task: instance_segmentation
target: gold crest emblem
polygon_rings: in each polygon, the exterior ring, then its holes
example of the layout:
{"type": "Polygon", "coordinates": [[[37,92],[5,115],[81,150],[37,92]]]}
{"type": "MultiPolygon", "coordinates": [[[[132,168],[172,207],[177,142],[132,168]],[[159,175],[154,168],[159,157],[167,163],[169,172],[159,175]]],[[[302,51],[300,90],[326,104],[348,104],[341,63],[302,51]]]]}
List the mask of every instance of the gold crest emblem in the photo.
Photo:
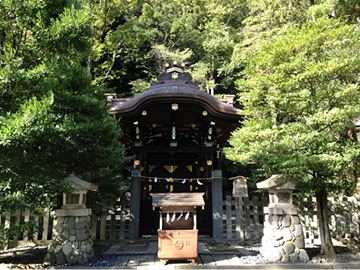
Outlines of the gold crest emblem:
{"type": "Polygon", "coordinates": [[[173,103],[171,107],[171,109],[175,111],[178,110],[179,106],[177,103],[173,103]]]}
{"type": "Polygon", "coordinates": [[[179,75],[177,72],[173,72],[171,76],[173,80],[174,79],[176,79],[180,76],[179,75]]]}

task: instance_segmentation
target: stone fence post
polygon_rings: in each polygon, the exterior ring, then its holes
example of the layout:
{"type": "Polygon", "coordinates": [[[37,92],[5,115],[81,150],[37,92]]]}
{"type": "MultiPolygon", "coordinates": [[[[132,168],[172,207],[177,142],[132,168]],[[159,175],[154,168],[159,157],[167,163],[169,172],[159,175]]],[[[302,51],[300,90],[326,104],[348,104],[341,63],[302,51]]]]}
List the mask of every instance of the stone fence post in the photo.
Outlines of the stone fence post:
{"type": "Polygon", "coordinates": [[[213,228],[212,232],[213,234],[213,238],[217,240],[219,240],[223,239],[223,226],[222,213],[223,211],[222,206],[223,202],[222,181],[222,171],[220,170],[213,170],[212,173],[212,181],[211,185],[212,191],[212,210],[213,228]]]}

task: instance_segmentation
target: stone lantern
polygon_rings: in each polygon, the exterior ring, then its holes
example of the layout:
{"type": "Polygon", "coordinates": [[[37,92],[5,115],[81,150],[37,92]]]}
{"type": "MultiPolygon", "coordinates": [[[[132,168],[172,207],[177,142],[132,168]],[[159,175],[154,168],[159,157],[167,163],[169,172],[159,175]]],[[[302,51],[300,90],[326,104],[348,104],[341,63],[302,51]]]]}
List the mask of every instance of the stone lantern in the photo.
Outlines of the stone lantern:
{"type": "Polygon", "coordinates": [[[269,203],[268,207],[269,211],[276,211],[286,208],[287,211],[298,211],[294,207],[292,203],[292,193],[295,188],[296,184],[294,179],[284,174],[280,174],[278,175],[273,175],[268,179],[264,181],[257,184],[257,187],[260,189],[268,190],[269,194],[269,203]]]}
{"type": "Polygon", "coordinates": [[[292,193],[295,188],[296,184],[294,179],[285,174],[279,174],[277,175],[273,175],[268,179],[257,184],[257,188],[269,191],[269,206],[264,208],[265,217],[264,228],[264,235],[262,239],[262,247],[260,251],[261,253],[268,261],[277,262],[281,261],[286,262],[290,261],[292,262],[301,261],[308,262],[309,258],[305,250],[305,245],[303,232],[299,217],[298,216],[298,211],[294,206],[292,202],[292,193]]]}
{"type": "Polygon", "coordinates": [[[79,209],[78,213],[86,214],[91,214],[91,209],[86,208],[86,195],[88,191],[94,191],[98,188],[97,184],[91,183],[80,179],[73,174],[70,174],[69,176],[63,179],[63,183],[71,184],[70,185],[75,190],[70,194],[63,193],[63,201],[62,199],[63,204],[61,210],[65,210],[58,213],[74,213],[71,210],[79,209]],[[86,209],[82,211],[81,209],[86,209]]]}
{"type": "Polygon", "coordinates": [[[71,185],[74,189],[72,194],[63,194],[63,204],[61,209],[55,209],[55,217],[52,241],[48,248],[48,252],[45,258],[45,263],[49,263],[54,265],[75,264],[84,264],[92,258],[94,257],[93,243],[91,239],[91,209],[86,208],[86,195],[89,190],[95,191],[97,189],[97,185],[80,179],[73,174],[70,174],[69,176],[63,179],[63,182],[71,185]]]}

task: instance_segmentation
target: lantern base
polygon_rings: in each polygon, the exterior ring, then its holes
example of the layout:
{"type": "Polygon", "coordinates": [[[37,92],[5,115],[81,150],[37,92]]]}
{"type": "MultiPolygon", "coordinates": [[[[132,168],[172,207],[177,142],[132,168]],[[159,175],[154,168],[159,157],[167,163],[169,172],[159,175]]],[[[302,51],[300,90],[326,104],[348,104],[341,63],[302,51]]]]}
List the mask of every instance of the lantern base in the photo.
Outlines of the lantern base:
{"type": "Polygon", "coordinates": [[[93,248],[93,242],[91,238],[91,209],[59,209],[55,211],[56,217],[54,224],[52,242],[48,247],[48,251],[44,261],[45,264],[58,265],[71,264],[69,265],[84,264],[93,258],[95,255],[93,248]]]}
{"type": "Polygon", "coordinates": [[[284,209],[278,208],[268,207],[265,215],[264,230],[264,235],[262,238],[262,247],[259,252],[270,262],[292,262],[301,261],[306,262],[310,260],[306,252],[305,247],[304,236],[302,226],[295,207],[289,207],[284,209]]]}

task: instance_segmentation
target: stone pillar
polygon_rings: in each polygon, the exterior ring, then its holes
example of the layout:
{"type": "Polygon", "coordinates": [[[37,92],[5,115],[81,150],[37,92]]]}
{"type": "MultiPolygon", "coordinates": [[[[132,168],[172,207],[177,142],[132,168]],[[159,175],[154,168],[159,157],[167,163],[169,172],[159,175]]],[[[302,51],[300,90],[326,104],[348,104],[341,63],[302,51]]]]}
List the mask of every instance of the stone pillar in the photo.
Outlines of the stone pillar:
{"type": "Polygon", "coordinates": [[[134,240],[139,238],[139,228],[140,208],[141,186],[141,180],[139,176],[142,172],[139,170],[132,170],[131,173],[131,195],[130,212],[129,233],[129,239],[134,240]]]}
{"type": "Polygon", "coordinates": [[[91,209],[84,208],[80,209],[61,209],[55,210],[55,217],[52,241],[48,248],[48,252],[45,257],[44,263],[49,263],[53,265],[61,265],[68,264],[72,265],[79,264],[84,264],[94,257],[95,254],[92,246],[93,242],[91,238],[91,209]]]}
{"type": "Polygon", "coordinates": [[[261,254],[269,261],[274,262],[280,262],[278,261],[286,262],[290,261],[292,262],[301,261],[306,262],[310,260],[306,252],[303,232],[301,223],[300,222],[297,209],[293,206],[287,207],[275,206],[277,207],[269,207],[264,209],[265,214],[264,231],[264,235],[262,238],[262,247],[260,250],[261,254]]]}
{"type": "Polygon", "coordinates": [[[223,223],[222,219],[223,213],[223,203],[222,182],[222,171],[220,170],[213,170],[212,173],[212,182],[211,186],[212,192],[212,209],[213,227],[212,225],[213,238],[219,240],[223,239],[223,223]]]}

